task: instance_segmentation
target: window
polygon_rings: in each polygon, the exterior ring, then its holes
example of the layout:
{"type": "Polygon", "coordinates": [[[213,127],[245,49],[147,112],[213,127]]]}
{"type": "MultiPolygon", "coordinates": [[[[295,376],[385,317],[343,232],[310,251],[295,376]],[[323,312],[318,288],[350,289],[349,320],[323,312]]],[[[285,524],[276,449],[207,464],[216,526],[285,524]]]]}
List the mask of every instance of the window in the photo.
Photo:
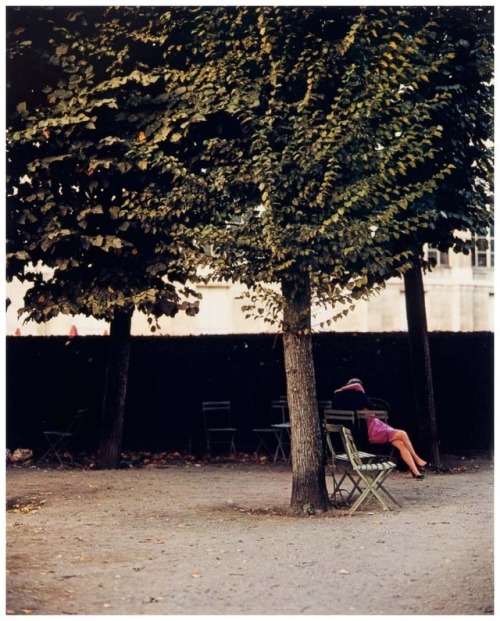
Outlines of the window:
{"type": "Polygon", "coordinates": [[[436,267],[440,267],[449,266],[449,257],[448,252],[442,252],[437,249],[432,247],[428,247],[427,252],[427,259],[433,262],[436,267]]]}
{"type": "Polygon", "coordinates": [[[471,259],[473,267],[485,268],[494,267],[494,252],[495,248],[494,243],[494,229],[492,226],[489,232],[485,237],[476,237],[476,245],[472,252],[472,256],[471,259]]]}

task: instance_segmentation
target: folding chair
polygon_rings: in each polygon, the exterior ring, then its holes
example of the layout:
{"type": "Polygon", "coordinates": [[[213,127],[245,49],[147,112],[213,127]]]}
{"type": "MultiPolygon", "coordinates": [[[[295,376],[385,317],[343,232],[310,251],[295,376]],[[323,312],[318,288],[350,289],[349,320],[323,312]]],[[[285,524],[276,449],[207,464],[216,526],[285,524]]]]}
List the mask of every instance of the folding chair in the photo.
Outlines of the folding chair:
{"type": "MultiPolygon", "coordinates": [[[[323,417],[324,425],[337,425],[348,426],[351,430],[353,434],[357,434],[359,431],[359,426],[360,412],[356,412],[355,410],[345,410],[327,408],[323,410],[323,417]]],[[[358,451],[363,460],[373,460],[378,458],[379,456],[370,452],[358,451]]]]}
{"type": "MultiPolygon", "coordinates": [[[[336,450],[335,446],[344,441],[341,439],[342,425],[334,424],[323,422],[323,428],[325,433],[326,445],[328,450],[327,457],[327,464],[329,465],[333,483],[333,491],[330,498],[334,506],[345,505],[349,502],[353,495],[356,491],[361,492],[358,482],[358,476],[354,476],[352,467],[350,464],[348,456],[345,452],[340,452],[336,450]],[[346,479],[351,482],[352,486],[351,490],[342,489],[342,485],[346,479]],[[337,467],[341,467],[341,477],[337,480],[336,473],[337,467]],[[334,442],[333,434],[338,435],[340,442],[334,442]],[[336,499],[340,495],[340,502],[336,499]]],[[[376,457],[375,454],[363,452],[359,452],[359,455],[362,460],[369,461],[376,457]]]]}
{"type": "Polygon", "coordinates": [[[288,407],[286,398],[281,397],[280,399],[271,401],[269,424],[267,427],[255,428],[252,431],[257,435],[259,442],[254,452],[258,454],[260,449],[264,448],[267,453],[272,457],[275,463],[280,455],[287,462],[289,458],[284,447],[289,432],[288,407]]]}
{"type": "Polygon", "coordinates": [[[231,414],[231,401],[204,401],[202,404],[202,412],[206,437],[208,455],[211,455],[212,446],[217,445],[228,446],[230,453],[236,456],[236,450],[234,438],[238,428],[232,427],[231,414]]]}
{"type": "MultiPolygon", "coordinates": [[[[46,430],[43,433],[49,445],[48,450],[40,458],[37,463],[44,461],[49,461],[49,457],[56,457],[60,464],[64,466],[61,456],[63,452],[67,447],[72,439],[77,435],[81,428],[88,413],[88,409],[79,409],[72,418],[69,423],[67,428],[63,431],[46,430]]],[[[73,458],[71,454],[70,455],[71,462],[73,462],[73,458]]]]}
{"type": "Polygon", "coordinates": [[[390,506],[385,501],[383,494],[389,498],[393,503],[401,507],[401,505],[384,486],[384,483],[389,474],[393,471],[396,466],[395,462],[387,461],[373,463],[363,463],[354,441],[351,431],[343,426],[341,430],[345,449],[351,466],[357,476],[356,483],[358,489],[362,490],[360,495],[349,511],[350,516],[363,504],[372,497],[376,498],[384,510],[390,510],[390,506]]]}
{"type": "Polygon", "coordinates": [[[350,423],[353,428],[356,423],[356,414],[355,410],[346,410],[327,408],[323,408],[323,417],[326,423],[333,424],[343,424],[350,423]]]}

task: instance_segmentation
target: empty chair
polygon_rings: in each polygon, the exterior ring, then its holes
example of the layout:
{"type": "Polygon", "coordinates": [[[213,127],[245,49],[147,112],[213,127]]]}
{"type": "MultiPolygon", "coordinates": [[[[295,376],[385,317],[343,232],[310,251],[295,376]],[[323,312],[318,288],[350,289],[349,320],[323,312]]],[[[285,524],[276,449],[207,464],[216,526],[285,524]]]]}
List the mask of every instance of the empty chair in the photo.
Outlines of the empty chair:
{"type": "MultiPolygon", "coordinates": [[[[353,430],[357,427],[357,418],[354,410],[350,410],[327,408],[323,408],[320,412],[320,419],[323,425],[346,425],[353,430]]],[[[323,444],[323,448],[327,461],[330,456],[325,440],[323,444]]],[[[323,436],[326,441],[327,436],[323,436]]],[[[324,426],[322,431],[325,431],[324,426]]]]}
{"type": "MultiPolygon", "coordinates": [[[[77,435],[81,428],[88,413],[88,409],[79,409],[71,419],[66,429],[62,430],[48,430],[43,433],[49,445],[47,450],[38,461],[38,463],[42,461],[50,461],[51,458],[56,458],[63,465],[61,457],[63,453],[67,448],[73,438],[77,435]]],[[[74,459],[70,453],[71,463],[74,459]]]]}
{"type": "Polygon", "coordinates": [[[288,461],[288,454],[286,450],[286,441],[289,436],[290,427],[287,402],[285,398],[281,397],[280,399],[271,401],[270,409],[269,426],[263,427],[253,428],[253,432],[257,435],[259,441],[255,451],[257,455],[262,447],[270,456],[273,456],[273,461],[276,462],[280,456],[286,461],[288,461]]]}
{"type": "Polygon", "coordinates": [[[349,514],[351,515],[368,500],[372,497],[380,503],[384,510],[390,510],[390,505],[385,501],[384,495],[388,498],[395,504],[401,507],[401,505],[384,486],[384,482],[397,465],[391,461],[373,462],[367,463],[362,460],[354,441],[351,431],[343,426],[341,430],[345,450],[352,468],[356,475],[356,487],[362,492],[350,509],[349,514]]]}
{"type": "MultiPolygon", "coordinates": [[[[332,477],[333,489],[330,499],[334,505],[340,505],[347,504],[352,497],[355,491],[361,492],[358,482],[359,477],[355,475],[351,464],[343,446],[343,440],[341,436],[342,430],[342,425],[323,422],[323,426],[327,449],[327,463],[330,469],[330,473],[332,477]],[[351,482],[352,486],[351,490],[342,488],[344,481],[351,482]],[[340,496],[340,502],[336,499],[340,496]],[[341,478],[336,478],[338,474],[341,478]]],[[[368,462],[376,458],[376,454],[358,451],[358,453],[361,459],[368,462]]]]}
{"type": "Polygon", "coordinates": [[[207,449],[208,454],[211,455],[212,449],[215,445],[225,446],[229,449],[229,453],[236,456],[235,437],[237,430],[232,424],[231,401],[204,401],[202,404],[202,413],[206,437],[207,449]]]}

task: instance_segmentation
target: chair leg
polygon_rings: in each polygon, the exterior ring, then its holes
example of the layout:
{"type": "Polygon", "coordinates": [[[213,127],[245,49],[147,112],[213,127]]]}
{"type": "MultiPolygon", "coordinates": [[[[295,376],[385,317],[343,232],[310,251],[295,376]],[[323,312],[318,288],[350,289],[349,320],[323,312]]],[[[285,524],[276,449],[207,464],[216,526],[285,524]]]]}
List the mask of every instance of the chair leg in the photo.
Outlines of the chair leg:
{"type": "Polygon", "coordinates": [[[333,491],[330,497],[334,504],[337,502],[336,499],[337,495],[340,496],[342,504],[345,505],[348,503],[353,491],[352,489],[347,493],[348,490],[342,489],[342,485],[345,479],[349,478],[347,472],[343,471],[342,475],[338,481],[337,480],[334,472],[332,468],[333,491]],[[345,493],[348,495],[344,498],[345,493]]]}
{"type": "Polygon", "coordinates": [[[340,495],[343,503],[348,503],[351,499],[357,490],[361,495],[362,491],[360,484],[361,477],[348,469],[349,468],[344,468],[338,481],[335,472],[335,466],[330,465],[330,467],[333,484],[333,491],[330,497],[335,503],[335,496],[340,495]],[[351,482],[352,486],[350,490],[342,490],[342,485],[346,479],[351,482]],[[344,499],[344,492],[346,496],[344,499]]]}
{"type": "Polygon", "coordinates": [[[389,511],[390,508],[378,491],[379,484],[386,478],[390,471],[382,471],[372,479],[368,476],[360,475],[366,486],[361,495],[356,501],[349,512],[350,516],[353,513],[372,495],[379,501],[384,510],[389,511]]]}
{"type": "Polygon", "coordinates": [[[281,429],[276,432],[275,436],[277,441],[276,449],[274,455],[274,462],[277,461],[280,454],[284,461],[288,463],[289,459],[285,451],[283,444],[284,438],[284,434],[288,432],[281,429]]]}
{"type": "Polygon", "coordinates": [[[258,434],[257,435],[259,439],[259,443],[255,449],[254,452],[257,456],[258,455],[260,448],[263,446],[267,453],[268,451],[267,447],[262,437],[258,434]]]}
{"type": "Polygon", "coordinates": [[[206,435],[207,453],[211,458],[211,445],[214,444],[225,444],[225,445],[229,444],[229,452],[235,456],[237,455],[235,443],[234,436],[231,436],[230,440],[224,440],[223,442],[219,442],[216,440],[212,441],[210,432],[207,430],[206,435]]]}
{"type": "MultiPolygon", "coordinates": [[[[395,504],[401,508],[402,508],[402,506],[400,502],[394,498],[394,497],[385,487],[381,482],[379,486],[379,489],[384,492],[389,499],[395,504]]],[[[384,482],[386,477],[383,478],[384,482]]]]}
{"type": "Polygon", "coordinates": [[[65,437],[59,437],[59,439],[54,442],[52,442],[48,435],[44,434],[49,445],[49,449],[38,459],[37,463],[44,461],[50,455],[54,455],[57,459],[61,465],[64,465],[59,455],[58,451],[63,449],[67,438],[65,437]]]}

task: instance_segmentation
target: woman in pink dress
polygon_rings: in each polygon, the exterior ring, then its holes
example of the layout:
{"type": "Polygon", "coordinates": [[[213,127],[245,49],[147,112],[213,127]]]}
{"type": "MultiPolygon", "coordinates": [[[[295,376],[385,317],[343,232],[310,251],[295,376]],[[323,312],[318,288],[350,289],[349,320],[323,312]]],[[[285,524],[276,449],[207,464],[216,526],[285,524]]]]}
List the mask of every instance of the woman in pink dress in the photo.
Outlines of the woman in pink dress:
{"type": "Polygon", "coordinates": [[[395,429],[386,423],[376,417],[372,410],[370,402],[366,396],[361,380],[357,378],[352,378],[345,385],[334,392],[333,407],[341,409],[365,410],[369,413],[366,418],[369,442],[375,444],[386,443],[390,443],[398,449],[403,460],[408,466],[414,478],[421,480],[425,477],[420,469],[425,468],[426,462],[417,455],[407,433],[403,430],[395,429]]]}

